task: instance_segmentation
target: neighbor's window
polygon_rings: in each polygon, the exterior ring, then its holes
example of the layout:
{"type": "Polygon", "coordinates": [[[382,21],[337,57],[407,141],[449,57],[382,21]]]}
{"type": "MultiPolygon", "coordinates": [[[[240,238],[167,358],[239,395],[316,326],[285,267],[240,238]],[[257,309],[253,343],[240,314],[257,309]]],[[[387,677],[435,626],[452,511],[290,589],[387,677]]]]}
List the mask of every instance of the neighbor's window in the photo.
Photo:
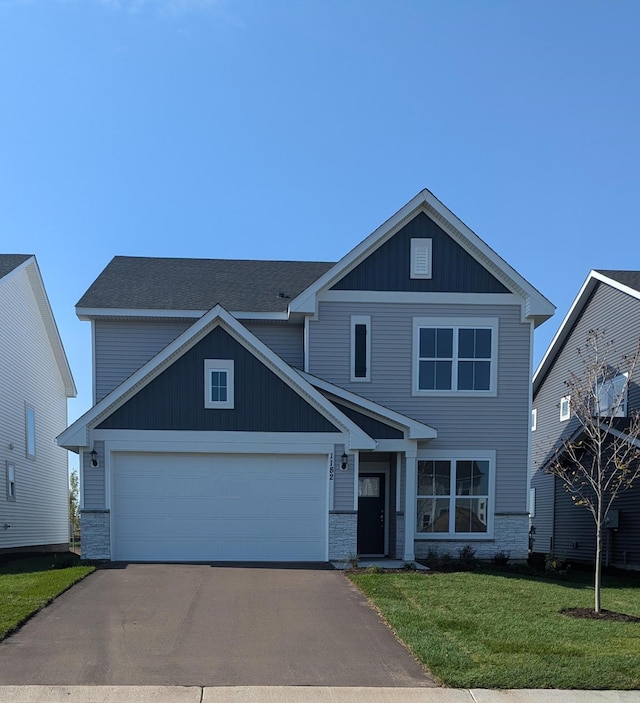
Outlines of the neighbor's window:
{"type": "Polygon", "coordinates": [[[537,409],[533,409],[532,411],[531,422],[531,431],[536,431],[537,427],[537,409]]]}
{"type": "Polygon", "coordinates": [[[351,381],[370,381],[370,360],[371,352],[370,329],[371,316],[351,316],[351,381]]]}
{"type": "Polygon", "coordinates": [[[567,421],[570,417],[570,396],[565,396],[561,398],[560,405],[560,421],[567,421]]]}
{"type": "Polygon", "coordinates": [[[417,524],[416,531],[420,536],[469,535],[487,534],[488,530],[489,510],[489,487],[491,463],[488,459],[446,459],[444,460],[418,460],[417,524]]]}
{"type": "Polygon", "coordinates": [[[230,409],[234,408],[234,362],[230,360],[209,359],[205,360],[204,371],[204,382],[205,408],[214,409],[230,409]]]}
{"type": "Polygon", "coordinates": [[[482,393],[490,395],[495,393],[497,324],[466,325],[426,324],[421,320],[415,320],[415,344],[416,364],[414,389],[416,393],[482,393]]]}
{"type": "Polygon", "coordinates": [[[36,432],[35,411],[33,407],[27,405],[25,413],[25,423],[26,455],[28,459],[36,459],[36,432]]]}
{"type": "Polygon", "coordinates": [[[600,386],[596,389],[597,403],[596,413],[601,416],[616,417],[626,417],[627,411],[627,400],[628,374],[624,373],[603,381],[600,386]]]}
{"type": "Polygon", "coordinates": [[[7,500],[14,501],[16,500],[15,473],[15,465],[11,463],[7,462],[6,465],[6,494],[7,500]]]}

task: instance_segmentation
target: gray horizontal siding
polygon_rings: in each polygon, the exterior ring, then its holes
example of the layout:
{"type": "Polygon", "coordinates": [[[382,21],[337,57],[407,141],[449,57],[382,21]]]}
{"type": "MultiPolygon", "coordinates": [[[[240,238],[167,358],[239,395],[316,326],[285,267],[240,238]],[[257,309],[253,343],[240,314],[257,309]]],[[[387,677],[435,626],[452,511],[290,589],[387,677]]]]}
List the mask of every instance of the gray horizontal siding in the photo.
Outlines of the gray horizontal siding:
{"type": "MultiPolygon", "coordinates": [[[[560,550],[575,558],[582,558],[571,545],[575,542],[583,546],[579,551],[592,550],[592,527],[563,494],[563,489],[558,486],[555,492],[555,531],[553,491],[548,488],[554,482],[543,474],[543,466],[561,436],[573,426],[571,422],[559,422],[559,405],[561,397],[568,395],[565,383],[572,370],[579,375],[583,363],[577,355],[577,349],[584,346],[588,331],[592,329],[605,330],[615,347],[612,360],[616,365],[621,355],[632,353],[639,339],[638,322],[640,318],[640,301],[601,282],[586,305],[582,314],[575,324],[549,372],[541,382],[533,401],[533,406],[537,412],[537,429],[532,434],[532,486],[544,488],[536,493],[536,515],[531,521],[536,530],[536,549],[553,535],[553,550],[560,550]]],[[[640,369],[636,369],[629,395],[629,408],[640,408],[640,369]]],[[[640,529],[635,538],[635,546],[630,543],[629,551],[640,551],[640,529]]],[[[625,536],[625,540],[633,542],[633,538],[625,536]]],[[[586,518],[592,520],[585,509],[586,518]]]]}
{"type": "Polygon", "coordinates": [[[286,362],[292,366],[302,370],[304,357],[303,346],[304,329],[302,325],[296,325],[285,323],[273,323],[254,321],[243,321],[245,327],[286,362]]]}
{"type": "Polygon", "coordinates": [[[105,496],[105,471],[106,469],[104,447],[104,442],[100,441],[96,441],[92,446],[96,450],[99,465],[96,468],[91,465],[90,451],[83,452],[82,474],[83,509],[103,509],[106,507],[105,496]]]}
{"type": "Polygon", "coordinates": [[[529,430],[530,360],[530,324],[521,322],[520,306],[490,306],[386,304],[323,302],[319,307],[318,319],[310,322],[310,373],[434,427],[438,432],[438,438],[428,443],[429,449],[495,449],[497,453],[497,478],[496,511],[501,512],[527,512],[527,471],[529,430]],[[493,317],[499,320],[497,397],[440,397],[412,396],[412,341],[414,317],[439,317],[446,318],[493,317]],[[351,383],[349,370],[350,352],[350,317],[354,314],[371,315],[371,383],[351,383]]]}
{"type": "Polygon", "coordinates": [[[341,457],[345,449],[344,445],[335,445],[334,454],[334,511],[354,511],[354,459],[353,455],[349,455],[346,471],[341,470],[341,457]]]}

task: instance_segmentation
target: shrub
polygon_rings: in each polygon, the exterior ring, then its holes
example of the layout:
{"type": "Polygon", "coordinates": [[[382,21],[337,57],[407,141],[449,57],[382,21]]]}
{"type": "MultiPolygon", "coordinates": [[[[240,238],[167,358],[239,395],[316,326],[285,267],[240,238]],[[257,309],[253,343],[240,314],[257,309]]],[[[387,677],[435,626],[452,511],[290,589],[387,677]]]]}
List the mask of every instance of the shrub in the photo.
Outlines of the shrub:
{"type": "Polygon", "coordinates": [[[469,545],[465,545],[464,547],[460,548],[459,553],[458,560],[461,568],[466,570],[470,570],[475,568],[477,564],[477,560],[475,556],[476,549],[469,545]]]}
{"type": "Polygon", "coordinates": [[[506,566],[510,559],[510,552],[502,550],[497,552],[491,557],[490,561],[492,565],[497,566],[506,566]]]}

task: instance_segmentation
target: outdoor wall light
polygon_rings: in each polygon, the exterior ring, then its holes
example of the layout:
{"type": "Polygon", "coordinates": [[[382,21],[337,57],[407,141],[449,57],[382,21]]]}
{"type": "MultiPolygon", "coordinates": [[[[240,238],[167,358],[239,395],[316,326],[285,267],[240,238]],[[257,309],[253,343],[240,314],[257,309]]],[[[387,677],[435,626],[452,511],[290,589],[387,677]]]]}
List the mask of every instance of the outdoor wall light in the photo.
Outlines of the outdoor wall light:
{"type": "Polygon", "coordinates": [[[342,470],[346,470],[348,465],[348,455],[344,452],[341,456],[341,468],[342,470]]]}
{"type": "Polygon", "coordinates": [[[94,447],[90,453],[91,461],[91,466],[95,468],[96,466],[97,468],[99,464],[97,451],[96,451],[94,447]]]}

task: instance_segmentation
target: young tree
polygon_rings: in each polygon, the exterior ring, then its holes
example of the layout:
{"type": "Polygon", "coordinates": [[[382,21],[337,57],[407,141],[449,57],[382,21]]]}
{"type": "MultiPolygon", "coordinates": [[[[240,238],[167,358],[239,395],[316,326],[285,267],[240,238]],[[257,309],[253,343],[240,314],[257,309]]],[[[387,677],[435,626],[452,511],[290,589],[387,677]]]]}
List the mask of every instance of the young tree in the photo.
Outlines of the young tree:
{"type": "Polygon", "coordinates": [[[640,339],[632,355],[616,355],[613,341],[607,338],[604,330],[593,329],[588,332],[584,346],[576,350],[582,367],[579,373],[571,373],[565,383],[571,420],[565,437],[561,439],[546,470],[560,479],[575,504],[589,510],[595,522],[596,540],[594,585],[595,591],[595,613],[601,613],[601,571],[603,534],[607,517],[612,505],[622,492],[630,489],[640,474],[640,413],[627,413],[627,392],[640,358],[640,339]]]}
{"type": "Polygon", "coordinates": [[[79,491],[78,474],[76,470],[73,470],[69,477],[69,519],[71,523],[74,535],[77,535],[79,528],[79,505],[78,501],[79,497],[79,491]]]}

